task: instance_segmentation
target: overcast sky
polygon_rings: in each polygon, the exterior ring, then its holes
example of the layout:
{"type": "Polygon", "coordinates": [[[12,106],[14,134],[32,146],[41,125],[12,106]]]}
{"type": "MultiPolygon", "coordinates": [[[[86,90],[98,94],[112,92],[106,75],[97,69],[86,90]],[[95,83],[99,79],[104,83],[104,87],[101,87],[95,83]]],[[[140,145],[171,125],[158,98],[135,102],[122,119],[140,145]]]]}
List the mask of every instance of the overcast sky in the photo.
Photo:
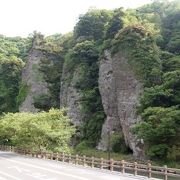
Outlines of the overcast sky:
{"type": "Polygon", "coordinates": [[[77,21],[80,14],[84,14],[90,7],[94,7],[108,9],[112,9],[121,7],[128,8],[134,8],[150,2],[152,0],[0,0],[0,34],[8,36],[26,36],[31,33],[35,30],[39,31],[44,34],[47,35],[58,33],[62,33],[63,34],[73,30],[73,27],[77,21]]]}

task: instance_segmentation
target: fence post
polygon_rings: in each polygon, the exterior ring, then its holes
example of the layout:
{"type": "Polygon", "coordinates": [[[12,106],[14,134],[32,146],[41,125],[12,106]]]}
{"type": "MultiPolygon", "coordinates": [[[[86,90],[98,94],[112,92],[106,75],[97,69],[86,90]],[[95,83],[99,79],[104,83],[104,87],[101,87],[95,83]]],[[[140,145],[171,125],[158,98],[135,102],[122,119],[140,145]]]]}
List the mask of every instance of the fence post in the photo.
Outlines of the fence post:
{"type": "Polygon", "coordinates": [[[121,161],[122,167],[121,172],[124,173],[125,173],[125,161],[123,160],[121,161]]]}
{"type": "Polygon", "coordinates": [[[152,177],[151,170],[151,163],[148,163],[148,178],[151,178],[152,177]]]}
{"type": "Polygon", "coordinates": [[[51,151],[50,158],[52,161],[53,159],[53,153],[51,151]]]}
{"type": "Polygon", "coordinates": [[[43,159],[47,159],[47,155],[45,151],[43,154],[43,159]]]}
{"type": "Polygon", "coordinates": [[[68,162],[71,163],[71,154],[69,154],[68,162]]]}
{"type": "Polygon", "coordinates": [[[58,161],[59,160],[58,153],[59,152],[56,152],[55,157],[56,161],[58,161]]]}
{"type": "Polygon", "coordinates": [[[137,162],[134,162],[134,176],[138,175],[137,174],[137,162]]]}
{"type": "Polygon", "coordinates": [[[86,160],[86,156],[84,154],[83,156],[83,166],[85,166],[86,160]]]}
{"type": "Polygon", "coordinates": [[[29,155],[31,158],[32,154],[32,150],[29,150],[29,155]]]}
{"type": "Polygon", "coordinates": [[[43,152],[41,150],[40,154],[40,158],[43,159],[43,152]]]}
{"type": "Polygon", "coordinates": [[[94,157],[91,157],[91,168],[94,168],[94,157]]]}
{"type": "Polygon", "coordinates": [[[103,158],[101,158],[100,165],[100,169],[103,169],[103,158]]]}
{"type": "Polygon", "coordinates": [[[167,165],[165,165],[164,168],[164,180],[167,180],[168,179],[167,170],[167,165]]]}
{"type": "Polygon", "coordinates": [[[78,155],[76,153],[75,161],[75,165],[79,164],[78,163],[78,155]]]}
{"type": "Polygon", "coordinates": [[[110,171],[113,171],[114,160],[112,159],[110,159],[110,171]]]}
{"type": "Polygon", "coordinates": [[[62,162],[66,161],[65,160],[65,155],[63,151],[62,156],[62,162]]]}

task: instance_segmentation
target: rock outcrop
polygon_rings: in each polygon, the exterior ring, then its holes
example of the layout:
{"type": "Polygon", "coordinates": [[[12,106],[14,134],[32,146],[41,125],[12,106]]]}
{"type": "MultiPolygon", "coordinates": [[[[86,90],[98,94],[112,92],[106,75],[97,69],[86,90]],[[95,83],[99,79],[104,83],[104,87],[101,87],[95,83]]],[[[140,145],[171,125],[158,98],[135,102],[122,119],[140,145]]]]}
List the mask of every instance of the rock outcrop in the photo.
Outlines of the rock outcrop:
{"type": "MultiPolygon", "coordinates": [[[[136,114],[136,108],[139,103],[139,99],[145,81],[140,80],[137,71],[140,71],[139,75],[141,74],[145,80],[151,75],[152,76],[151,70],[158,64],[158,58],[153,58],[153,62],[146,73],[145,72],[146,61],[151,62],[152,57],[143,59],[151,52],[158,56],[158,54],[153,42],[148,33],[146,33],[141,27],[130,27],[121,32],[114,40],[110,50],[105,50],[103,55],[100,59],[98,84],[101,97],[103,108],[106,115],[105,123],[103,124],[101,134],[101,139],[97,147],[98,149],[107,150],[108,144],[108,132],[114,131],[118,134],[122,135],[126,144],[133,152],[134,156],[140,159],[144,158],[143,144],[143,140],[138,139],[132,132],[133,126],[142,119],[136,114]],[[136,37],[132,43],[129,40],[130,35],[132,38],[136,37]]],[[[67,62],[63,60],[61,65],[62,70],[60,74],[60,80],[61,84],[59,95],[60,93],[60,108],[64,107],[68,108],[68,114],[75,126],[79,127],[88,121],[87,115],[82,113],[82,101],[84,97],[82,91],[78,86],[79,82],[83,83],[87,86],[85,77],[81,82],[80,80],[82,76],[86,75],[86,69],[82,72],[82,64],[78,61],[80,57],[77,56],[73,61],[67,62]]],[[[20,111],[36,112],[39,110],[34,107],[34,97],[40,95],[48,94],[48,85],[44,80],[39,68],[42,59],[47,58],[49,63],[53,57],[47,53],[43,48],[43,40],[37,40],[34,41],[33,46],[30,52],[27,63],[22,74],[22,83],[27,85],[28,89],[27,95],[20,107],[20,111]]],[[[103,120],[104,114],[102,118],[96,119],[94,117],[90,118],[94,120],[92,124],[96,127],[96,122],[101,122],[98,124],[102,125],[103,121],[97,121],[99,120],[103,120]]],[[[98,67],[91,70],[96,70],[96,77],[92,75],[90,83],[97,80],[98,67]]],[[[94,60],[98,61],[99,53],[95,57],[91,56],[90,61],[94,60]]],[[[97,129],[93,127],[96,132],[100,132],[101,126],[97,129]]],[[[88,51],[88,53],[97,52],[95,51],[88,51]]],[[[90,103],[94,104],[94,98],[90,103]]],[[[84,58],[88,63],[89,59],[84,58]]],[[[94,108],[94,112],[99,108],[94,108]]],[[[87,126],[88,130],[92,129],[87,126]]],[[[81,52],[77,51],[78,55],[81,52]]],[[[90,65],[85,68],[90,68],[90,65]]],[[[96,140],[97,143],[99,135],[96,140]]],[[[86,52],[86,48],[83,52],[86,52]]]]}
{"type": "Polygon", "coordinates": [[[37,48],[41,45],[42,41],[38,41],[38,39],[36,38],[33,43],[33,45],[31,50],[29,53],[28,59],[26,65],[23,70],[22,75],[22,84],[25,84],[28,88],[27,96],[26,96],[24,101],[22,103],[19,108],[20,112],[38,112],[38,108],[37,110],[34,106],[34,97],[40,95],[49,93],[48,92],[47,83],[43,80],[43,76],[41,72],[40,73],[39,68],[41,61],[42,60],[40,59],[45,58],[44,52],[37,48]]]}
{"type": "Polygon", "coordinates": [[[81,95],[77,88],[75,87],[76,83],[76,81],[78,78],[78,68],[73,71],[75,72],[69,72],[66,67],[66,64],[64,64],[61,80],[60,100],[60,108],[66,107],[67,109],[68,107],[68,114],[71,119],[73,124],[76,126],[80,126],[82,124],[83,118],[81,111],[81,95]]]}
{"type": "Polygon", "coordinates": [[[104,57],[100,60],[99,79],[99,87],[103,104],[104,110],[107,116],[105,123],[103,126],[102,131],[101,140],[98,146],[99,149],[107,150],[107,136],[108,132],[113,130],[118,131],[122,131],[124,136],[126,145],[131,148],[135,156],[139,158],[142,158],[143,154],[142,146],[143,146],[142,142],[136,138],[134,134],[132,134],[131,129],[136,122],[140,120],[136,113],[136,107],[138,104],[138,98],[142,90],[142,86],[140,82],[136,78],[130,66],[129,65],[125,55],[120,51],[111,57],[111,53],[107,50],[105,50],[104,57]]]}

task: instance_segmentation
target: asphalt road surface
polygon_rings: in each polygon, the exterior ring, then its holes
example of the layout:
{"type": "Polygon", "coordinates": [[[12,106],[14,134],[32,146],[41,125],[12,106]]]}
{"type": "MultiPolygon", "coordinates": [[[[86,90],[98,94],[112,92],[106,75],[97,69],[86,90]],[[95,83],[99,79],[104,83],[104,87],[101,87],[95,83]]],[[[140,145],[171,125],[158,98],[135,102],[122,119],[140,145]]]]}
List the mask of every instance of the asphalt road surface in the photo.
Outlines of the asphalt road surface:
{"type": "Polygon", "coordinates": [[[148,178],[138,176],[134,177],[135,176],[127,174],[123,174],[116,172],[112,173],[106,170],[100,170],[93,168],[93,169],[85,167],[79,166],[81,165],[76,166],[71,164],[59,162],[54,161],[50,160],[37,159],[37,158],[21,156],[11,152],[4,152],[0,151],[0,180],[144,180],[148,178]]]}

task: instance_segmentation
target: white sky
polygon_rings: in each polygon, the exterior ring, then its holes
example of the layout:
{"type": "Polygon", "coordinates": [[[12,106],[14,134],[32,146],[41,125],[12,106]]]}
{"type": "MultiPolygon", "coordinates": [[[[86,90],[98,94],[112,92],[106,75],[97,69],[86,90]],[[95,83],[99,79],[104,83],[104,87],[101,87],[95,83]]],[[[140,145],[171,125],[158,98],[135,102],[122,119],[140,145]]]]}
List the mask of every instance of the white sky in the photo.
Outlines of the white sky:
{"type": "Polygon", "coordinates": [[[140,6],[147,3],[151,2],[151,0],[0,0],[0,34],[8,36],[26,36],[31,33],[35,30],[39,31],[44,34],[47,35],[58,33],[65,33],[73,30],[73,28],[78,19],[79,15],[87,12],[90,7],[94,7],[108,9],[112,9],[121,7],[128,8],[132,8],[140,6]]]}

